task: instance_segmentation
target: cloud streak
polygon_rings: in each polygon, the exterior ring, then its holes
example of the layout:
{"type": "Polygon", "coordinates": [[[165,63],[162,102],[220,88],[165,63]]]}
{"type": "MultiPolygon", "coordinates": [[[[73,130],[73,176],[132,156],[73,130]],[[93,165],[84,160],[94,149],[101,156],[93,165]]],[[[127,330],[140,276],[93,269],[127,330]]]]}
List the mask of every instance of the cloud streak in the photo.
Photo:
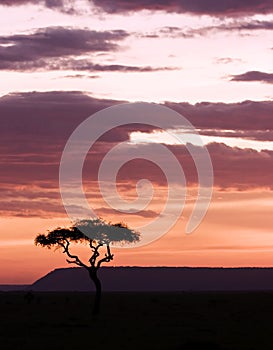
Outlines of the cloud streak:
{"type": "Polygon", "coordinates": [[[134,11],[149,10],[154,11],[158,10],[162,11],[180,13],[189,13],[195,15],[200,15],[204,14],[214,16],[243,16],[261,13],[259,14],[272,13],[273,11],[273,4],[271,0],[243,0],[239,1],[235,0],[226,1],[210,0],[194,0],[190,1],[180,0],[138,0],[134,1],[126,0],[93,0],[91,2],[104,11],[112,14],[117,13],[124,13],[134,11]]]}
{"type": "MultiPolygon", "coordinates": [[[[273,121],[272,117],[273,109],[273,101],[242,101],[244,102],[232,103],[217,103],[205,102],[197,103],[193,105],[188,103],[181,103],[165,102],[166,106],[175,110],[179,113],[183,115],[202,133],[203,129],[208,135],[211,130],[212,133],[232,131],[240,133],[240,137],[260,140],[263,132],[269,137],[268,141],[272,141],[271,133],[273,130],[273,121]]],[[[266,140],[266,136],[264,136],[264,140],[266,140]]],[[[235,132],[235,137],[237,137],[235,132]]]]}
{"type": "Polygon", "coordinates": [[[87,58],[83,58],[83,56],[96,53],[109,52],[114,52],[120,49],[119,43],[130,35],[126,32],[122,30],[105,31],[101,32],[84,29],[76,29],[60,27],[49,27],[47,28],[39,29],[33,33],[5,36],[0,36],[0,70],[24,71],[65,70],[95,72],[152,72],[179,69],[174,67],[131,66],[116,64],[98,64],[87,58]]]}
{"type": "MultiPolygon", "coordinates": [[[[203,14],[213,16],[244,16],[256,14],[265,14],[273,12],[273,5],[271,0],[243,0],[239,1],[235,0],[226,1],[210,0],[194,0],[190,1],[180,0],[137,0],[133,1],[127,0],[89,0],[90,4],[95,5],[98,9],[111,14],[120,13],[135,12],[143,10],[158,11],[164,11],[170,13],[187,13],[195,15],[201,15],[203,14]]],[[[3,0],[0,5],[13,6],[17,6],[29,4],[35,5],[40,4],[51,9],[71,13],[77,13],[74,6],[74,1],[68,0],[40,0],[39,2],[36,0],[3,0]]]]}
{"type": "Polygon", "coordinates": [[[273,84],[273,73],[269,73],[258,71],[248,71],[248,72],[241,74],[235,75],[234,74],[230,80],[232,81],[239,82],[260,82],[264,83],[273,84]]]}
{"type": "Polygon", "coordinates": [[[73,5],[73,0],[2,0],[0,5],[7,6],[17,6],[30,5],[28,4],[35,5],[42,5],[49,9],[56,10],[67,13],[72,14],[76,13],[76,11],[73,5]]]}
{"type": "Polygon", "coordinates": [[[236,62],[238,63],[243,62],[243,60],[239,58],[229,57],[218,57],[216,58],[215,58],[214,62],[217,64],[228,64],[236,62]]]}
{"type": "MultiPolygon", "coordinates": [[[[28,34],[18,34],[6,36],[0,36],[0,69],[26,69],[42,67],[46,63],[53,66],[55,60],[49,60],[57,58],[57,62],[62,58],[79,56],[92,53],[101,52],[117,51],[119,48],[118,42],[124,40],[129,34],[122,30],[98,32],[86,29],[81,29],[58,27],[50,27],[39,29],[32,33],[28,34]]],[[[57,68],[59,63],[56,63],[57,68]]]]}
{"type": "Polygon", "coordinates": [[[161,28],[151,33],[141,35],[143,37],[152,39],[165,37],[172,38],[183,38],[188,39],[198,37],[202,37],[223,32],[223,33],[232,32],[243,34],[255,31],[262,30],[266,30],[270,31],[273,30],[273,21],[250,20],[234,19],[230,20],[226,20],[222,23],[210,26],[206,26],[195,28],[186,27],[166,26],[161,28]]]}
{"type": "Polygon", "coordinates": [[[2,0],[1,3],[1,5],[6,6],[18,6],[28,4],[34,4],[36,2],[37,4],[37,1],[33,0],[2,0]]]}
{"type": "MultiPolygon", "coordinates": [[[[9,155],[9,163],[1,174],[0,179],[0,186],[2,197],[0,205],[0,212],[2,216],[46,217],[63,216],[65,213],[58,190],[58,169],[60,157],[60,153],[54,154],[56,161],[52,167],[43,165],[50,151],[53,155],[53,150],[47,149],[45,145],[43,154],[37,152],[38,161],[35,166],[29,164],[26,156],[21,152],[21,156],[26,160],[20,164],[14,164],[11,155],[9,155]]],[[[272,190],[273,152],[265,150],[260,152],[250,149],[242,149],[217,143],[211,143],[207,147],[211,157],[214,170],[214,186],[219,190],[226,191],[230,190],[245,191],[260,189],[272,190]]],[[[161,204],[166,194],[167,184],[164,175],[164,169],[160,169],[149,162],[138,158],[123,166],[117,177],[117,183],[121,196],[128,196],[128,194],[135,194],[136,183],[141,179],[148,179],[153,183],[156,197],[160,199],[161,204]],[[161,192],[164,187],[166,192],[161,192]]],[[[87,159],[83,174],[83,179],[86,196],[97,209],[100,215],[107,215],[112,213],[112,209],[105,207],[98,188],[97,177],[98,169],[107,149],[102,146],[92,153],[92,157],[87,159]]],[[[167,146],[175,155],[183,168],[186,178],[188,187],[196,186],[198,182],[195,166],[192,159],[184,145],[167,146]]],[[[156,145],[141,145],[137,145],[140,155],[144,155],[148,148],[153,148],[156,153],[156,145]]],[[[148,218],[155,216],[153,209],[148,208],[148,211],[141,212],[136,215],[148,218]]],[[[164,159],[167,168],[170,160],[164,159]]],[[[176,186],[173,182],[170,186],[176,186]]]]}

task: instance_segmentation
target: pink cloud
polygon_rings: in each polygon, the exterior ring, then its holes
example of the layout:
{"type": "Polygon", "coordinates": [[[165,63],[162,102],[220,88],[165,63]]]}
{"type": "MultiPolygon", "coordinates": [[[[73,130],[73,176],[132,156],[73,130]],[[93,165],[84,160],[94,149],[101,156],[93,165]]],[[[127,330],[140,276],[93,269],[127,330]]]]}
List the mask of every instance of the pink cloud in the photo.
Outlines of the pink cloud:
{"type": "MultiPolygon", "coordinates": [[[[1,120],[0,141],[1,161],[0,186],[2,197],[0,211],[7,214],[18,215],[38,215],[43,216],[64,213],[58,188],[59,172],[59,164],[66,141],[76,127],[90,115],[97,111],[122,101],[96,99],[79,92],[58,92],[34,93],[12,94],[0,98],[0,108],[1,120]]],[[[259,102],[246,101],[242,103],[227,104],[221,103],[201,103],[194,105],[183,103],[165,103],[170,107],[185,115],[204,133],[212,135],[226,135],[226,129],[234,129],[233,137],[255,137],[259,139],[272,139],[272,117],[273,103],[269,101],[259,102]]],[[[223,190],[250,190],[258,188],[272,189],[273,152],[268,150],[258,151],[251,149],[242,149],[219,143],[213,143],[206,146],[211,156],[214,172],[214,186],[223,190]]],[[[136,124],[111,130],[98,141],[87,157],[83,171],[84,183],[87,189],[92,188],[92,195],[98,192],[97,180],[99,167],[104,156],[117,143],[129,140],[130,132],[136,130],[151,132],[152,127],[136,124]]],[[[136,182],[143,178],[149,179],[156,187],[160,186],[166,188],[167,182],[163,170],[147,160],[135,159],[126,164],[121,168],[117,179],[121,193],[127,194],[135,190],[136,182]]],[[[167,146],[178,159],[184,170],[188,186],[196,186],[198,180],[194,163],[185,145],[167,146]]],[[[137,144],[140,154],[145,154],[146,150],[157,152],[155,144],[137,144]]],[[[103,209],[104,205],[98,201],[97,205],[103,209]]],[[[170,166],[166,158],[166,167],[170,166]]]]}

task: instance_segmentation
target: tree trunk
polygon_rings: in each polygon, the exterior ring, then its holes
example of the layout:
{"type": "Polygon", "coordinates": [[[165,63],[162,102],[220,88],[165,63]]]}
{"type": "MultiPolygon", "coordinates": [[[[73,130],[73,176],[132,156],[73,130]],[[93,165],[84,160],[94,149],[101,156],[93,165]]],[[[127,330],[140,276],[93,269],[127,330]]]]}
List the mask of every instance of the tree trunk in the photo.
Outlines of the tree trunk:
{"type": "Polygon", "coordinates": [[[97,275],[97,270],[95,269],[90,269],[89,271],[89,275],[95,286],[96,291],[95,292],[95,298],[92,313],[94,315],[98,315],[100,311],[101,295],[101,283],[97,275]]]}

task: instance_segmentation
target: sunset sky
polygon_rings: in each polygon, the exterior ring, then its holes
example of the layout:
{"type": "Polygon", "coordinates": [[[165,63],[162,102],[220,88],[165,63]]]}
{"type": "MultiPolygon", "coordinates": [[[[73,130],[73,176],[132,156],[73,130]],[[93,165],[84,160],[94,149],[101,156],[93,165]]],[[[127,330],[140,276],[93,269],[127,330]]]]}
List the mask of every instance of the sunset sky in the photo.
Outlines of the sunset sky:
{"type": "MultiPolygon", "coordinates": [[[[222,1],[214,0],[92,0],[1,0],[0,5],[0,116],[1,120],[0,137],[1,159],[0,283],[31,283],[54,268],[67,266],[64,254],[36,247],[33,242],[36,235],[60,225],[68,225],[69,221],[61,199],[59,188],[59,164],[65,144],[76,127],[93,113],[120,103],[141,101],[158,103],[170,108],[187,118],[199,133],[210,154],[214,173],[214,189],[209,209],[199,228],[189,235],[185,235],[185,228],[197,196],[198,179],[192,159],[186,147],[187,138],[183,144],[174,142],[166,131],[137,124],[120,127],[105,134],[88,153],[83,171],[83,182],[87,197],[97,214],[108,220],[115,221],[123,220],[133,227],[138,227],[158,217],[165,204],[167,193],[167,184],[164,171],[147,160],[133,159],[122,167],[117,177],[117,186],[120,196],[129,201],[136,199],[136,182],[141,179],[149,179],[154,185],[154,197],[146,209],[134,214],[125,214],[111,208],[101,197],[97,179],[100,162],[110,149],[122,141],[127,148],[134,147],[142,154],[160,143],[172,151],[183,167],[187,183],[186,205],[182,214],[172,229],[157,241],[139,248],[113,250],[115,257],[112,265],[169,266],[273,266],[273,176],[273,0],[259,0],[222,1]]],[[[181,136],[182,130],[175,124],[168,127],[173,133],[181,136]]],[[[173,206],[181,205],[179,195],[173,206]]]]}

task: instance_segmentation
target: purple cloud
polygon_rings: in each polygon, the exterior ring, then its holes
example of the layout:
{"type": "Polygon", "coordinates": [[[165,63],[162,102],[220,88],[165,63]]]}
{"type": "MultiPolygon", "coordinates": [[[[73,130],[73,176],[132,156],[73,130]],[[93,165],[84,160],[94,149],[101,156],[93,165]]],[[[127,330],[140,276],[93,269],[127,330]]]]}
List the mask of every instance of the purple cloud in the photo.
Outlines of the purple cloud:
{"type": "Polygon", "coordinates": [[[224,103],[220,102],[216,103],[208,102],[203,102],[192,105],[188,103],[183,103],[165,102],[165,105],[175,110],[189,119],[192,124],[202,133],[202,130],[206,130],[211,129],[215,131],[228,130],[248,132],[248,138],[252,132],[253,138],[258,130],[265,131],[273,130],[273,121],[272,117],[273,111],[273,101],[242,101],[244,102],[232,103],[224,103]]]}
{"type": "Polygon", "coordinates": [[[240,58],[226,57],[218,57],[216,58],[215,58],[214,62],[217,64],[227,64],[237,62],[237,63],[239,62],[243,62],[240,58]]]}
{"type": "Polygon", "coordinates": [[[0,56],[1,62],[25,62],[28,60],[38,60],[44,58],[49,58],[73,56],[77,56],[83,54],[95,52],[115,51],[119,49],[117,42],[125,39],[129,34],[122,30],[106,31],[99,32],[86,29],[80,29],[64,27],[48,27],[46,28],[39,29],[32,33],[28,34],[19,34],[4,36],[0,36],[0,56]]]}
{"type": "Polygon", "coordinates": [[[266,21],[254,20],[250,19],[246,20],[236,19],[237,20],[231,19],[233,20],[226,21],[226,20],[222,23],[214,25],[201,27],[197,28],[185,27],[169,26],[165,26],[151,33],[147,33],[140,36],[153,39],[156,38],[166,37],[173,38],[185,38],[185,39],[205,36],[220,32],[235,32],[242,33],[260,30],[273,30],[273,21],[266,21]]]}
{"type": "Polygon", "coordinates": [[[200,15],[204,14],[214,16],[243,16],[256,14],[273,13],[273,4],[271,0],[243,0],[239,1],[235,0],[224,1],[214,0],[194,0],[190,1],[180,0],[138,0],[134,1],[126,0],[92,0],[91,2],[104,11],[110,13],[124,13],[132,11],[140,11],[144,9],[155,11],[158,10],[169,12],[184,13],[190,13],[196,15],[200,15]]]}
{"type": "MultiPolygon", "coordinates": [[[[273,5],[271,0],[231,0],[227,1],[209,0],[193,0],[189,1],[183,0],[137,0],[133,1],[129,0],[88,0],[95,6],[105,12],[113,14],[116,13],[124,13],[144,10],[172,12],[179,13],[189,13],[195,15],[205,15],[226,17],[245,16],[257,14],[265,14],[273,12],[273,5]]],[[[0,5],[13,6],[17,6],[27,4],[40,4],[48,8],[70,13],[72,14],[76,12],[72,1],[68,0],[2,0],[0,5]]]]}
{"type": "Polygon", "coordinates": [[[31,4],[34,5],[42,5],[50,9],[56,10],[67,13],[74,14],[75,12],[72,1],[68,0],[2,0],[0,5],[7,6],[19,6],[31,4]]]}
{"type": "MultiPolygon", "coordinates": [[[[89,116],[100,110],[125,101],[107,100],[92,98],[83,92],[47,92],[13,93],[0,98],[0,109],[1,121],[0,138],[1,166],[0,181],[1,200],[0,211],[2,215],[46,217],[65,214],[58,189],[59,163],[63,149],[68,138],[76,127],[89,116]]],[[[244,101],[246,102],[229,104],[204,102],[195,104],[166,102],[165,105],[184,115],[198,128],[201,134],[209,135],[247,138],[268,141],[273,139],[273,101],[256,102],[244,101]]],[[[207,146],[213,163],[215,186],[224,189],[232,188],[245,190],[263,187],[272,189],[273,152],[268,150],[258,151],[251,149],[242,149],[235,147],[229,147],[224,144],[212,143],[207,146]]],[[[105,134],[94,147],[87,158],[83,173],[86,180],[84,184],[92,190],[87,192],[96,198],[98,170],[102,159],[109,150],[119,142],[128,141],[132,131],[152,132],[152,127],[134,124],[114,129],[105,134]]],[[[158,167],[145,160],[137,159],[122,167],[118,177],[119,189],[125,193],[135,188],[136,182],[141,178],[146,178],[161,186],[166,186],[166,179],[158,167]]],[[[197,179],[194,163],[185,146],[181,145],[166,146],[173,152],[183,167],[189,185],[196,185],[197,179]]],[[[136,144],[141,154],[145,154],[145,147],[154,147],[155,145],[136,144]]],[[[97,201],[97,206],[105,214],[103,203],[97,201]]],[[[173,124],[169,127],[177,128],[173,124]]]]}
{"type": "Polygon", "coordinates": [[[105,31],[101,32],[84,29],[77,29],[58,27],[51,27],[38,30],[30,34],[20,34],[5,36],[0,36],[0,70],[23,71],[50,70],[67,70],[97,72],[148,72],[178,69],[174,67],[128,66],[117,64],[100,64],[94,63],[91,59],[81,58],[82,55],[106,52],[119,50],[120,48],[118,43],[128,37],[128,33],[122,30],[105,31]]]}
{"type": "Polygon", "coordinates": [[[257,81],[270,84],[273,84],[273,73],[267,73],[259,71],[248,71],[248,72],[241,74],[231,76],[233,77],[229,80],[233,81],[242,82],[253,82],[253,81],[257,82],[257,81]]]}

